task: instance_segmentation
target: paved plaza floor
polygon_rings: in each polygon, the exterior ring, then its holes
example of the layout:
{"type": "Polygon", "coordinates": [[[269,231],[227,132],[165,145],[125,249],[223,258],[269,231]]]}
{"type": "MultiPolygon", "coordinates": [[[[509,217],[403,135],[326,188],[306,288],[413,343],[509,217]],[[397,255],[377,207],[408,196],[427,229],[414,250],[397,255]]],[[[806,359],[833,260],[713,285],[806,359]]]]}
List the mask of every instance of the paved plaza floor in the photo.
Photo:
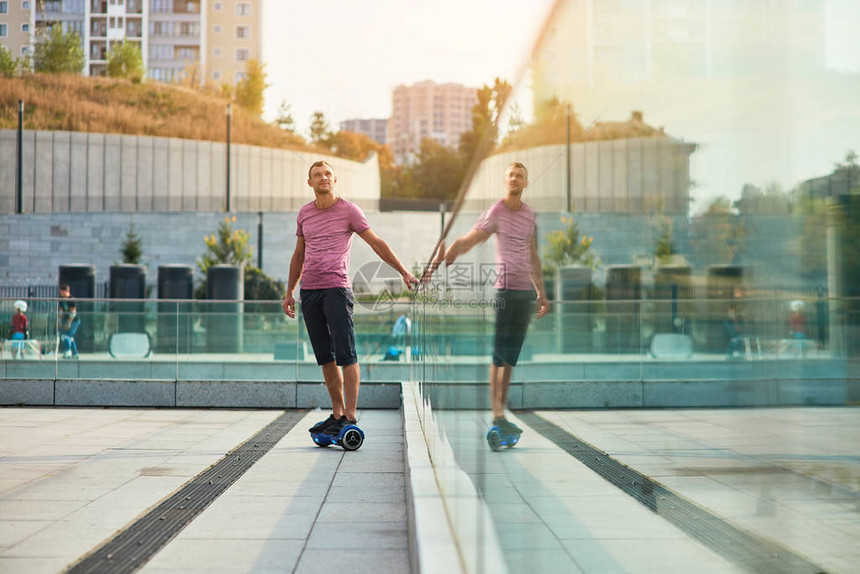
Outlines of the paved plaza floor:
{"type": "MultiPolygon", "coordinates": [[[[73,567],[108,541],[116,541],[154,516],[154,526],[176,524],[176,510],[160,510],[165,500],[188,491],[187,506],[197,505],[197,493],[223,479],[223,487],[177,528],[156,545],[140,538],[140,556],[121,548],[106,556],[120,572],[127,563],[142,572],[410,572],[410,552],[421,552],[421,538],[410,548],[408,508],[410,478],[404,461],[403,420],[398,410],[364,410],[358,419],[368,436],[360,451],[350,452],[311,445],[306,429],[327,414],[318,411],[22,408],[0,408],[0,573],[54,573],[73,567]],[[258,449],[257,458],[248,459],[243,449],[258,449]],[[267,436],[274,442],[269,450],[262,449],[267,436]]],[[[860,553],[860,408],[825,408],[549,411],[517,412],[511,417],[526,430],[514,449],[491,453],[484,439],[489,415],[475,411],[436,412],[459,465],[473,482],[491,516],[494,532],[486,544],[497,542],[509,572],[657,573],[676,572],[856,572],[860,553]]]]}

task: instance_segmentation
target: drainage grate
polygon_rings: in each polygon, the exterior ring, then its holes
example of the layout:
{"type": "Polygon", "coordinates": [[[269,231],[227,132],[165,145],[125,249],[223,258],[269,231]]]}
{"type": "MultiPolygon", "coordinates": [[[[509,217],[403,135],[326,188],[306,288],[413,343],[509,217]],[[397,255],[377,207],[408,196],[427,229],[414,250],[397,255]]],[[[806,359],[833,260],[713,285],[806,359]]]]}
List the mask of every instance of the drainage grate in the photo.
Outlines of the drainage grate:
{"type": "Polygon", "coordinates": [[[530,427],[557,445],[618,488],[689,535],[728,560],[752,572],[764,574],[824,574],[824,569],[810,562],[802,556],[772,541],[741,529],[717,515],[668,489],[659,483],[625,465],[535,413],[519,412],[517,416],[530,427]]]}
{"type": "Polygon", "coordinates": [[[305,411],[290,411],[283,414],[188,483],[149,512],[94,550],[65,572],[69,574],[100,573],[120,574],[133,572],[144,564],[172,539],[287,434],[304,415],[305,411]]]}

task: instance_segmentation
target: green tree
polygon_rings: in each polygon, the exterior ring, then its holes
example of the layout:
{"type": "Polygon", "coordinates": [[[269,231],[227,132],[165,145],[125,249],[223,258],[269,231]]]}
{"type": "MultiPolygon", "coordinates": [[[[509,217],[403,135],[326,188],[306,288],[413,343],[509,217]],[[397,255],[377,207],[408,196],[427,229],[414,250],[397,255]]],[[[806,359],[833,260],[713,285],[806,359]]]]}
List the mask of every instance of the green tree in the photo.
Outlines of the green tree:
{"type": "Polygon", "coordinates": [[[267,88],[265,66],[255,59],[251,59],[246,62],[245,77],[236,85],[235,94],[235,100],[238,105],[250,111],[259,116],[263,111],[265,89],[267,88]]]}
{"type": "Polygon", "coordinates": [[[10,51],[4,46],[0,44],[0,77],[10,78],[16,75],[21,67],[21,61],[13,57],[10,51]]]}
{"type": "Polygon", "coordinates": [[[124,40],[121,44],[114,44],[111,49],[108,55],[107,66],[107,76],[114,78],[122,78],[127,79],[135,83],[140,83],[144,75],[144,67],[142,54],[138,45],[124,40]]]}
{"type": "Polygon", "coordinates": [[[364,161],[373,152],[379,150],[382,146],[367,136],[362,134],[342,130],[334,134],[331,134],[328,139],[328,144],[333,153],[340,157],[356,161],[364,161]]]}
{"type": "Polygon", "coordinates": [[[460,152],[470,161],[478,152],[490,152],[497,142],[500,118],[506,102],[512,90],[511,86],[508,82],[497,77],[492,86],[484,85],[477,92],[477,102],[473,107],[471,112],[472,120],[472,130],[462,133],[460,141],[460,152]]]}
{"type": "Polygon", "coordinates": [[[672,220],[666,217],[662,217],[659,223],[657,239],[655,243],[654,252],[655,257],[658,261],[676,254],[676,250],[672,239],[673,229],[674,226],[672,220]]]}
{"type": "Polygon", "coordinates": [[[723,264],[731,264],[735,262],[735,258],[745,233],[745,228],[736,214],[732,212],[730,200],[724,196],[719,196],[713,200],[704,214],[694,218],[691,227],[691,241],[697,258],[702,265],[723,264]]]}
{"type": "Polygon", "coordinates": [[[275,119],[275,123],[280,130],[291,133],[295,133],[296,125],[291,111],[291,107],[287,102],[282,100],[278,107],[275,119]]]}
{"type": "Polygon", "coordinates": [[[522,115],[522,110],[517,102],[513,102],[510,108],[510,112],[507,123],[507,131],[504,139],[508,139],[514,137],[516,133],[526,125],[526,123],[522,115]]]}
{"type": "Polygon", "coordinates": [[[315,111],[312,115],[309,129],[310,141],[314,144],[330,149],[332,134],[327,119],[322,111],[315,111]]]}
{"type": "Polygon", "coordinates": [[[413,181],[415,186],[415,196],[428,199],[436,199],[441,200],[454,199],[465,176],[465,164],[461,155],[456,152],[432,139],[427,138],[422,141],[415,165],[411,167],[413,181]]]}
{"type": "Polygon", "coordinates": [[[601,261],[592,250],[593,236],[587,236],[579,232],[578,225],[572,218],[562,216],[561,221],[566,226],[562,229],[552,231],[546,234],[546,243],[543,250],[542,264],[545,271],[551,271],[559,268],[576,264],[582,265],[595,270],[601,265],[601,261]]]}
{"type": "MultiPolygon", "coordinates": [[[[227,216],[219,225],[215,234],[204,236],[207,251],[195,262],[205,278],[195,291],[195,298],[205,299],[207,288],[206,276],[210,266],[218,264],[238,265],[244,268],[244,300],[278,300],[285,296],[286,290],[283,282],[272,278],[264,273],[258,268],[252,265],[252,249],[249,245],[249,233],[240,229],[233,229],[233,225],[236,221],[236,216],[227,216]]],[[[246,307],[246,314],[263,313],[271,310],[271,306],[246,307]]]]}
{"type": "Polygon", "coordinates": [[[216,264],[225,264],[243,266],[251,265],[252,257],[252,249],[249,245],[249,235],[246,231],[238,229],[234,230],[232,225],[236,222],[236,216],[227,216],[219,225],[215,234],[204,236],[204,241],[206,245],[206,250],[201,258],[196,260],[196,264],[205,277],[209,267],[216,264]]]}
{"type": "Polygon", "coordinates": [[[270,277],[263,272],[258,267],[250,266],[245,268],[244,285],[244,298],[247,300],[276,300],[283,299],[286,294],[286,288],[284,282],[270,277]]]}
{"type": "Polygon", "coordinates": [[[120,254],[122,258],[122,263],[129,264],[140,264],[143,253],[143,242],[139,235],[135,232],[133,222],[127,231],[120,248],[120,254]]]}
{"type": "Polygon", "coordinates": [[[570,122],[570,135],[572,142],[581,139],[584,131],[569,102],[563,101],[554,96],[554,97],[536,102],[534,110],[534,121],[530,124],[523,124],[516,131],[510,132],[504,139],[500,147],[502,149],[521,149],[543,145],[559,144],[567,142],[567,123],[570,122]]]}
{"type": "Polygon", "coordinates": [[[64,33],[61,25],[55,24],[38,33],[34,53],[34,67],[36,72],[56,74],[66,73],[79,74],[84,68],[86,60],[80,37],[74,32],[64,33]]]}
{"type": "Polygon", "coordinates": [[[860,192],[860,165],[858,165],[858,154],[853,150],[848,150],[843,161],[835,164],[835,169],[834,174],[844,174],[844,177],[847,179],[848,189],[850,193],[860,192]]]}
{"type": "Polygon", "coordinates": [[[771,182],[763,190],[749,183],[743,186],[740,198],[732,204],[741,216],[755,215],[785,215],[791,211],[791,201],[789,195],[785,193],[781,186],[775,182],[771,182]]]}

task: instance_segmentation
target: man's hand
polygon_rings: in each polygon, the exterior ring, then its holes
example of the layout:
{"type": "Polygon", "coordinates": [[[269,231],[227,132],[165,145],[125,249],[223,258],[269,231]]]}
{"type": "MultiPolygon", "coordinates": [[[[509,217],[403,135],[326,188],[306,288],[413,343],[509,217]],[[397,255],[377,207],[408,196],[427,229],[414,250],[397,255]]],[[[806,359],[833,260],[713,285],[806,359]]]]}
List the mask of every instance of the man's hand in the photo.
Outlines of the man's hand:
{"type": "Polygon", "coordinates": [[[540,294],[537,298],[537,317],[541,318],[546,315],[550,308],[550,304],[545,294],[540,294]]]}
{"type": "Polygon", "coordinates": [[[425,270],[421,278],[421,283],[426,285],[431,281],[433,273],[437,270],[444,258],[445,252],[445,242],[443,239],[439,245],[437,250],[430,263],[425,270]]]}
{"type": "Polygon", "coordinates": [[[402,274],[403,280],[407,287],[410,291],[417,286],[420,282],[414,275],[407,271],[402,274]]]}
{"type": "Polygon", "coordinates": [[[282,306],[284,311],[287,316],[291,318],[295,318],[295,300],[293,294],[289,293],[285,298],[282,306]]]}

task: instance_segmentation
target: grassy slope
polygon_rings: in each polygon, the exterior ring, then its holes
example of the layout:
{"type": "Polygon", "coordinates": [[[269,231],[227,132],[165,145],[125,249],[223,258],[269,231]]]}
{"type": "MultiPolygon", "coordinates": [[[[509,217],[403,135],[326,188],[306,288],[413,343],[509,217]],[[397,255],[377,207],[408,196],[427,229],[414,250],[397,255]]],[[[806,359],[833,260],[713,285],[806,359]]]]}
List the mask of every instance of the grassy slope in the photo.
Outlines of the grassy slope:
{"type": "MultiPolygon", "coordinates": [[[[151,82],[135,84],[122,80],[70,75],[48,75],[36,74],[23,77],[0,79],[0,129],[17,129],[18,99],[25,101],[25,129],[71,131],[169,137],[222,142],[226,140],[226,100],[182,87],[151,82]]],[[[234,105],[231,132],[231,142],[271,147],[310,149],[299,137],[282,132],[269,126],[259,117],[234,105]]]]}

